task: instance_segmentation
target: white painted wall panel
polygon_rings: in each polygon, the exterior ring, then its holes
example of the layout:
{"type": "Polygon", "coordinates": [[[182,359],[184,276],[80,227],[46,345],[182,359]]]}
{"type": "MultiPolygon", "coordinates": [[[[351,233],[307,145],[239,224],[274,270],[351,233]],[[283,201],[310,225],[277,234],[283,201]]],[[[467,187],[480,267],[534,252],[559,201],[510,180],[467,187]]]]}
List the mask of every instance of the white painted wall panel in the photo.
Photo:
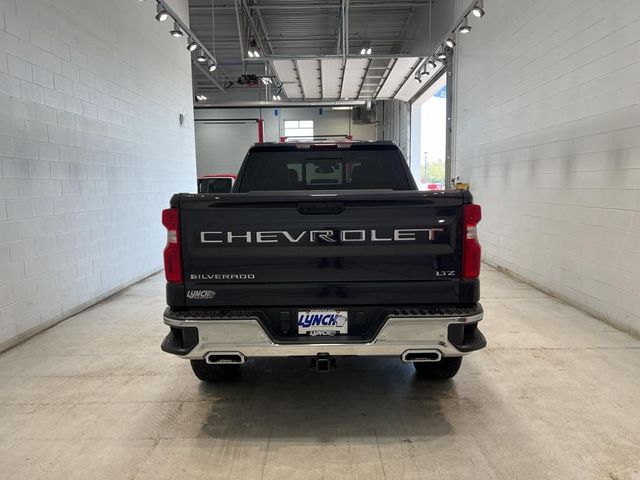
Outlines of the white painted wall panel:
{"type": "Polygon", "coordinates": [[[389,140],[394,142],[398,145],[409,165],[411,166],[411,151],[410,147],[411,133],[411,123],[410,104],[396,100],[386,100],[377,102],[378,117],[378,138],[384,140],[389,140]]]}
{"type": "Polygon", "coordinates": [[[236,122],[230,122],[221,123],[209,123],[197,122],[195,127],[196,145],[196,155],[199,175],[228,173],[237,174],[239,166],[250,146],[258,140],[258,129],[256,121],[236,122]]]}
{"type": "MultiPolygon", "coordinates": [[[[172,192],[195,190],[195,169],[190,60],[183,40],[173,39],[168,33],[171,25],[155,22],[155,2],[80,0],[1,0],[0,13],[0,349],[79,310],[160,269],[166,235],[160,223],[160,211],[167,206],[172,192]],[[183,127],[177,122],[180,112],[187,117],[183,127]]],[[[187,20],[187,0],[174,0],[171,5],[187,20]]]]}
{"type": "Polygon", "coordinates": [[[473,23],[473,32],[459,41],[457,50],[456,147],[455,174],[470,182],[476,200],[483,205],[484,216],[480,230],[486,260],[509,270],[551,292],[626,329],[640,334],[640,47],[640,2],[625,0],[600,1],[594,0],[566,1],[487,0],[487,16],[473,23]]]}
{"type": "Polygon", "coordinates": [[[358,125],[351,123],[351,111],[333,110],[329,107],[322,107],[322,115],[319,107],[287,108],[275,108],[197,109],[195,113],[196,119],[226,119],[226,124],[215,124],[203,125],[196,121],[196,133],[198,175],[217,173],[237,173],[248,149],[257,139],[257,125],[253,123],[233,126],[231,122],[241,119],[255,119],[262,118],[264,122],[264,138],[266,142],[278,142],[280,137],[284,135],[284,120],[313,120],[315,135],[353,135],[354,140],[375,140],[377,136],[376,124],[358,125]]]}

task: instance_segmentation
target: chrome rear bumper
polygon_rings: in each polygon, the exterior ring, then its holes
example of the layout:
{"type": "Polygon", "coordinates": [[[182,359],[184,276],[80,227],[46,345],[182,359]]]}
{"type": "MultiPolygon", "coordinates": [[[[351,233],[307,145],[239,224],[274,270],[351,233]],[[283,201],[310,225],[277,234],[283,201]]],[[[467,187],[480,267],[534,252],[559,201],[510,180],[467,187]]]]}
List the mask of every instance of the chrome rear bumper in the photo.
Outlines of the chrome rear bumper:
{"type": "MultiPolygon", "coordinates": [[[[331,356],[395,356],[403,359],[412,357],[406,353],[422,351],[437,352],[442,357],[463,355],[482,348],[486,345],[486,340],[476,325],[483,317],[482,309],[478,304],[478,309],[469,315],[392,315],[387,318],[378,334],[370,341],[364,342],[348,341],[340,342],[338,337],[332,337],[323,342],[314,342],[312,337],[308,337],[310,342],[301,342],[298,336],[295,342],[277,342],[269,336],[255,316],[243,315],[239,318],[228,317],[207,319],[200,315],[191,318],[183,314],[178,319],[165,312],[164,322],[173,328],[163,343],[162,349],[188,359],[202,359],[211,354],[234,352],[248,358],[261,357],[314,356],[320,354],[327,354],[331,356]],[[178,340],[170,336],[180,329],[190,329],[195,346],[179,349],[178,340]],[[460,325],[451,330],[451,325],[460,325]]],[[[435,353],[432,358],[440,358],[435,353]]]]}

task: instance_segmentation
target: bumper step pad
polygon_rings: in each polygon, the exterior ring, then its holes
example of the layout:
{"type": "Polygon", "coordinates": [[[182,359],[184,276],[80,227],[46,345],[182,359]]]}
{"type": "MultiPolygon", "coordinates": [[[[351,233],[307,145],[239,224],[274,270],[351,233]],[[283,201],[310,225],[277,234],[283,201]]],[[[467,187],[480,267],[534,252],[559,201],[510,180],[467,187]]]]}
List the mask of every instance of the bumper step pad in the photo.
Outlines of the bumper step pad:
{"type": "Polygon", "coordinates": [[[448,341],[461,352],[470,352],[484,348],[487,344],[486,338],[478,328],[478,322],[470,324],[450,324],[448,330],[448,341]]]}
{"type": "Polygon", "coordinates": [[[199,342],[198,330],[197,327],[184,327],[180,328],[174,327],[170,327],[170,331],[161,344],[161,349],[166,352],[181,356],[188,354],[199,342]]]}

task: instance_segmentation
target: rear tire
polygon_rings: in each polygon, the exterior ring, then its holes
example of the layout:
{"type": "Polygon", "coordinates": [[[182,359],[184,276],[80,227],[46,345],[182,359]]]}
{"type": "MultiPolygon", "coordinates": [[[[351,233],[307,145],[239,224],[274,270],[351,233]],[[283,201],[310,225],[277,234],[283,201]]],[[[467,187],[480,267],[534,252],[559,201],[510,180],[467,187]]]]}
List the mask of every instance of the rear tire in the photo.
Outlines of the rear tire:
{"type": "Polygon", "coordinates": [[[240,365],[236,364],[208,364],[203,360],[190,360],[191,366],[194,373],[197,378],[202,381],[211,383],[229,381],[238,379],[240,375],[240,365]]]}
{"type": "Polygon", "coordinates": [[[445,357],[437,362],[414,362],[414,366],[416,370],[417,375],[422,378],[432,380],[446,380],[454,377],[460,369],[462,361],[462,357],[445,357]]]}

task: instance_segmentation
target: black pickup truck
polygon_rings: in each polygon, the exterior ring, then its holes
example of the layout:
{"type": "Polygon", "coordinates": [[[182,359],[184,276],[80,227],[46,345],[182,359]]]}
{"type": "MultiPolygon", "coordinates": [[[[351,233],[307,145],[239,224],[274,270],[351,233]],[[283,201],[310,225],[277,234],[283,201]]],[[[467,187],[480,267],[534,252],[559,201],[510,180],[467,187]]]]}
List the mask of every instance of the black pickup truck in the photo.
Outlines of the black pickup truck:
{"type": "Polygon", "coordinates": [[[248,152],[231,194],[175,194],[162,217],[168,232],[168,242],[164,253],[167,303],[163,321],[171,328],[162,345],[163,350],[190,360],[195,375],[204,382],[232,378],[248,358],[298,356],[311,357],[311,365],[320,370],[330,370],[339,356],[389,356],[413,363],[419,376],[434,379],[452,378],[459,370],[463,355],[487,345],[477,325],[484,315],[479,299],[480,248],[475,231],[482,214],[467,190],[418,192],[405,160],[397,146],[389,142],[348,142],[342,143],[255,144],[248,152]]]}

